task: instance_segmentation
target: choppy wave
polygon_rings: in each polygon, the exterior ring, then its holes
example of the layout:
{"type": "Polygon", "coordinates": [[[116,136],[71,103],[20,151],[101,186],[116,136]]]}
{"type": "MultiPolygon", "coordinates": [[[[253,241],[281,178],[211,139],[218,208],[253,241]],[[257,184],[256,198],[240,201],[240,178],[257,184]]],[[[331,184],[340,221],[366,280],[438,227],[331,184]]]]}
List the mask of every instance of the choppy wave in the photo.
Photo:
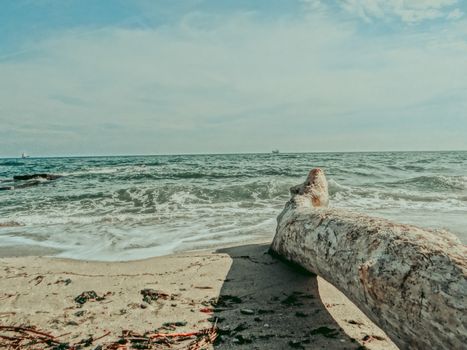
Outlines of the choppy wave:
{"type": "Polygon", "coordinates": [[[7,167],[16,166],[21,166],[25,165],[25,163],[21,161],[13,160],[7,160],[5,161],[0,161],[0,166],[9,166],[7,167]]]}
{"type": "Polygon", "coordinates": [[[433,191],[456,190],[463,190],[467,189],[467,176],[450,176],[439,175],[435,176],[421,176],[398,181],[394,183],[390,183],[387,185],[395,185],[399,186],[401,185],[411,187],[416,187],[422,190],[433,191]]]}
{"type": "Polygon", "coordinates": [[[1,222],[0,220],[0,227],[15,227],[22,226],[22,224],[15,221],[7,221],[1,222]]]}
{"type": "Polygon", "coordinates": [[[165,254],[175,251],[248,240],[260,237],[273,237],[276,219],[289,197],[289,188],[303,180],[311,167],[319,166],[325,169],[328,178],[332,206],[347,208],[419,225],[449,229],[466,241],[465,220],[467,209],[467,152],[446,153],[356,153],[338,154],[222,155],[27,159],[22,167],[1,165],[17,162],[8,160],[0,161],[0,179],[2,186],[15,185],[12,176],[45,172],[64,175],[59,181],[47,181],[46,185],[0,192],[0,245],[32,244],[59,249],[62,255],[80,259],[121,260],[165,254]]]}

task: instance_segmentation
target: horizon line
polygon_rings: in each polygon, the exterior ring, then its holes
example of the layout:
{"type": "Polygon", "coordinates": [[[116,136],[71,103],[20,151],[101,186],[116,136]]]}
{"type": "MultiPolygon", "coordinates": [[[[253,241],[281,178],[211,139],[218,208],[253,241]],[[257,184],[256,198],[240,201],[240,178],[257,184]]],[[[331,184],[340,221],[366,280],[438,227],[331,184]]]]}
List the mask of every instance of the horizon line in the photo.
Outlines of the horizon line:
{"type": "Polygon", "coordinates": [[[162,156],[200,156],[207,155],[205,156],[220,155],[239,155],[272,154],[276,155],[285,154],[308,154],[331,153],[405,153],[418,153],[463,152],[467,152],[467,149],[458,149],[456,150],[450,149],[444,150],[390,150],[368,151],[287,151],[276,154],[271,151],[267,152],[246,152],[206,153],[163,153],[155,154],[157,153],[149,154],[115,154],[81,155],[58,155],[36,156],[28,156],[27,158],[23,158],[20,156],[13,157],[9,156],[0,156],[0,159],[32,159],[55,158],[92,158],[115,157],[139,157],[162,156]]]}

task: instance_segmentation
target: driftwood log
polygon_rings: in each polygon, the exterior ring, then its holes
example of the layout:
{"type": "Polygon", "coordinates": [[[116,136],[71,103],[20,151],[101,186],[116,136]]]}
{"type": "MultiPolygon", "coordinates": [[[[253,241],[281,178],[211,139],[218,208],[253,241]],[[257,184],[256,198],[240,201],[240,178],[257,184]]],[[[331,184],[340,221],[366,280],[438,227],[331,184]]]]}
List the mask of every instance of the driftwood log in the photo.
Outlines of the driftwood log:
{"type": "Polygon", "coordinates": [[[323,171],[314,169],[303,184],[290,189],[292,196],[279,216],[276,234],[271,246],[271,252],[308,270],[321,276],[340,290],[352,301],[402,349],[467,349],[467,248],[453,235],[445,231],[423,229],[409,225],[396,224],[387,220],[350,212],[341,209],[327,208],[327,200],[321,201],[315,198],[327,198],[327,185],[323,171]]]}

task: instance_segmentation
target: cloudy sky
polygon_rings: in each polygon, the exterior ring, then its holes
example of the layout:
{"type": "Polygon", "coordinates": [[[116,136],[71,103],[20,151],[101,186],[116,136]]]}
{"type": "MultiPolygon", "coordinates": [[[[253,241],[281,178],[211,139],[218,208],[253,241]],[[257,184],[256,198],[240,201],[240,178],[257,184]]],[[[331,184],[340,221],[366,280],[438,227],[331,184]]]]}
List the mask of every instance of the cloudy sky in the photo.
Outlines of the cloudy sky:
{"type": "Polygon", "coordinates": [[[266,152],[276,148],[285,151],[441,150],[450,149],[467,149],[467,0],[255,0],[185,0],[133,0],[3,0],[0,5],[0,156],[18,156],[23,150],[34,156],[73,155],[266,152]]]}

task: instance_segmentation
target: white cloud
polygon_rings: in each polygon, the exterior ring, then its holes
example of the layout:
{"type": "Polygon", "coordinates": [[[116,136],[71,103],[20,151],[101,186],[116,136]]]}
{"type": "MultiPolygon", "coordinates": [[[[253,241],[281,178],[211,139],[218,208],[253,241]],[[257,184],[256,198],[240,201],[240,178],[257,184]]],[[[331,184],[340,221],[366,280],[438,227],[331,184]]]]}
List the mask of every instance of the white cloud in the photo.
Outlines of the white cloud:
{"type": "Polygon", "coordinates": [[[312,10],[316,10],[320,9],[325,5],[319,0],[300,0],[308,9],[312,10]]]}
{"type": "Polygon", "coordinates": [[[464,14],[460,9],[456,8],[448,14],[446,18],[450,20],[455,20],[461,18],[464,14]]]}
{"type": "Polygon", "coordinates": [[[372,21],[376,19],[384,19],[397,18],[406,23],[412,24],[421,22],[427,20],[445,17],[452,11],[452,6],[459,2],[456,0],[412,0],[408,1],[400,0],[341,0],[342,7],[350,13],[357,15],[367,21],[372,21]]]}
{"type": "Polygon", "coordinates": [[[464,136],[467,125],[458,123],[454,128],[442,132],[446,137],[435,145],[429,143],[440,132],[438,122],[465,117],[467,96],[465,28],[461,22],[448,31],[397,36],[361,37],[352,23],[336,21],[320,14],[301,20],[284,19],[260,21],[253,15],[216,16],[193,12],[175,25],[157,29],[145,28],[135,29],[109,28],[80,35],[65,32],[40,43],[31,51],[0,63],[0,123],[7,132],[0,137],[0,152],[13,152],[19,147],[28,149],[30,153],[147,153],[265,151],[278,147],[283,150],[344,150],[377,149],[394,145],[393,149],[416,148],[454,148],[467,147],[464,136]],[[425,143],[415,144],[413,133],[422,124],[428,128],[421,131],[425,143]],[[437,98],[436,108],[429,104],[437,98]],[[31,147],[43,147],[33,152],[31,147]]]}

